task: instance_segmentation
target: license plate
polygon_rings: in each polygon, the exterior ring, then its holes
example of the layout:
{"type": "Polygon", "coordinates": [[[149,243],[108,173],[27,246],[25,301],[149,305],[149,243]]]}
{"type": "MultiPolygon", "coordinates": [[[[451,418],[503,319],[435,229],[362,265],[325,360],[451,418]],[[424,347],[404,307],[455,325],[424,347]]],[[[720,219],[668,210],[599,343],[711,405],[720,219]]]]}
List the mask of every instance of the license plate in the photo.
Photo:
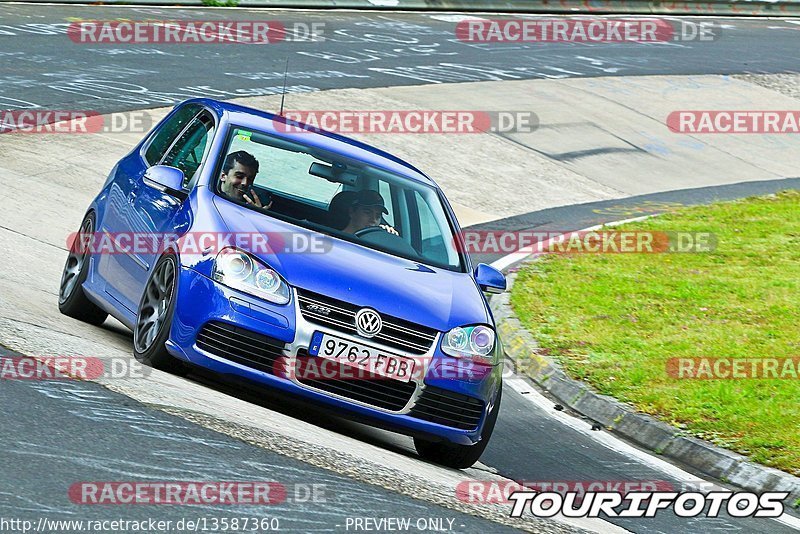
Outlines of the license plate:
{"type": "Polygon", "coordinates": [[[415,361],[411,358],[390,354],[375,348],[327,334],[316,332],[312,339],[309,354],[338,362],[338,363],[362,369],[374,374],[404,382],[409,382],[414,372],[415,361]]]}

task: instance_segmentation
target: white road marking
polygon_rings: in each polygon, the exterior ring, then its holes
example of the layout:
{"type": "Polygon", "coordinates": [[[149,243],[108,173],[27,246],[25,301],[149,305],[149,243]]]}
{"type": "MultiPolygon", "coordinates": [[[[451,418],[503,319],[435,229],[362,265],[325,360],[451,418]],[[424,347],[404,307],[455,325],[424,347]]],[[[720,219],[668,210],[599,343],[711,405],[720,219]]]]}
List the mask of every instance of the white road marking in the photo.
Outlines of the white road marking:
{"type": "Polygon", "coordinates": [[[549,66],[543,66],[542,68],[554,71],[572,75],[576,75],[580,76],[584,74],[584,73],[579,72],[571,71],[557,67],[549,66]]]}
{"type": "Polygon", "coordinates": [[[445,22],[460,22],[470,20],[490,20],[485,18],[477,16],[461,15],[453,14],[455,15],[429,15],[428,18],[445,22]]]}

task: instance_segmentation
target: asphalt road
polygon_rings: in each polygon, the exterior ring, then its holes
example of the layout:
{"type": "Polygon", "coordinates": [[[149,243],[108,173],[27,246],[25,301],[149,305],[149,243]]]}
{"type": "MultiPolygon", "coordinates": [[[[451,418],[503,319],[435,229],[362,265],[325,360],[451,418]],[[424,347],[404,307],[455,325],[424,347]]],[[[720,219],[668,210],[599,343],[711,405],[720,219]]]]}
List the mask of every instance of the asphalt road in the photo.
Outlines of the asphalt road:
{"type": "MultiPolygon", "coordinates": [[[[64,34],[69,17],[88,19],[142,18],[211,20],[222,16],[220,11],[0,5],[0,109],[35,107],[54,109],[90,109],[104,112],[163,106],[195,95],[223,98],[279,93],[286,59],[290,58],[288,83],[290,92],[447,82],[581,76],[779,72],[795,70],[800,26],[784,21],[748,20],[724,21],[717,41],[700,43],[491,46],[461,43],[453,37],[454,22],[435,15],[271,12],[257,17],[292,23],[325,22],[325,42],[290,42],[261,46],[229,45],[225,47],[194,45],[93,46],[71,43],[64,34]]],[[[348,514],[456,518],[460,533],[500,528],[496,525],[376,488],[233,439],[138,404],[91,384],[2,382],[0,399],[9,415],[0,422],[4,483],[0,491],[0,514],[34,516],[45,512],[77,515],[76,507],[67,500],[64,488],[76,480],[138,478],[231,478],[231,474],[265,473],[272,480],[290,484],[320,481],[336,488],[329,503],[287,503],[267,510],[291,530],[335,529],[348,514]],[[124,406],[125,416],[107,416],[124,406]]],[[[589,431],[575,430],[507,386],[496,435],[481,461],[507,478],[526,481],[601,480],[665,481],[677,485],[682,482],[673,475],[594,439],[589,431]]],[[[492,229],[574,229],[659,211],[659,202],[691,204],[797,187],[799,179],[646,195],[625,200],[550,209],[493,222],[492,229]]],[[[791,530],[773,521],[717,519],[684,520],[664,512],[654,519],[611,521],[634,532],[706,532],[710,531],[781,532],[791,530]]],[[[412,454],[406,440],[352,423],[316,416],[285,406],[279,408],[293,416],[389,450],[412,454]]],[[[126,509],[124,516],[175,518],[187,517],[186,508],[126,509]]],[[[204,376],[196,375],[189,379],[255,403],[259,399],[204,376]]],[[[80,507],[80,518],[121,516],[116,507],[80,507]]],[[[232,12],[239,19],[255,18],[252,11],[232,12]]],[[[219,515],[219,510],[208,510],[206,515],[219,515]]]]}
{"type": "MultiPolygon", "coordinates": [[[[356,518],[409,518],[413,521],[437,519],[453,532],[514,532],[510,528],[352,480],[346,477],[243,442],[138,403],[91,382],[56,380],[31,382],[2,381],[0,397],[6,416],[0,419],[0,454],[4,480],[0,490],[0,518],[32,521],[35,526],[42,516],[54,521],[89,521],[119,519],[138,522],[152,517],[162,521],[203,521],[210,525],[214,518],[251,518],[276,530],[292,532],[331,532],[352,530],[356,518]],[[282,485],[286,499],[267,505],[235,504],[170,505],[166,504],[85,504],[71,500],[70,489],[74,484],[105,481],[139,481],[272,482],[282,485]]],[[[51,528],[44,531],[63,532],[80,531],[80,528],[51,528]]],[[[0,348],[0,357],[18,356],[0,348]]],[[[11,531],[0,523],[1,532],[11,531]]]]}
{"type": "MultiPolygon", "coordinates": [[[[787,21],[742,19],[701,19],[714,24],[711,41],[647,43],[464,43],[455,37],[456,19],[452,15],[337,12],[178,9],[15,5],[1,4],[0,15],[0,109],[32,107],[91,110],[103,112],[163,106],[194,96],[229,98],[275,94],[281,92],[286,62],[288,58],[288,92],[495,80],[671,74],[712,74],[796,72],[796,52],[800,46],[800,26],[787,21]],[[71,41],[66,34],[71,20],[121,20],[272,20],[294,30],[282,41],[268,45],[128,44],[82,44],[71,41]],[[322,42],[305,38],[315,25],[322,42]]],[[[699,19],[681,19],[688,23],[698,23],[699,19]]]]}

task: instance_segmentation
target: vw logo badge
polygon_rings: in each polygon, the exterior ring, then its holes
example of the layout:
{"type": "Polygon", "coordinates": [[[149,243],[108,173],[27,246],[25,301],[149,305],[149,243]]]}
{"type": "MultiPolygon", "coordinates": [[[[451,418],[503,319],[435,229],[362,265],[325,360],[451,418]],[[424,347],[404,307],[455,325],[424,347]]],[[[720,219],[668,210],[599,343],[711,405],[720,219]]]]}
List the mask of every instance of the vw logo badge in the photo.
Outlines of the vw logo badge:
{"type": "Polygon", "coordinates": [[[382,327],[382,321],[378,313],[371,309],[367,308],[363,308],[356,314],[355,318],[356,328],[359,335],[369,338],[373,337],[381,331],[382,327]]]}

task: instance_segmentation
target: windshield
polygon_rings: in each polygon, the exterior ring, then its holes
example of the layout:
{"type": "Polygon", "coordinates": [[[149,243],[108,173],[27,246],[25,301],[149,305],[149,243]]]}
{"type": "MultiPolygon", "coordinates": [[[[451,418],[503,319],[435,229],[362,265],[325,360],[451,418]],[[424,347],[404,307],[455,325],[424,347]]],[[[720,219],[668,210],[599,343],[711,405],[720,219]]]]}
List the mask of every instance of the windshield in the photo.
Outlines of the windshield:
{"type": "Polygon", "coordinates": [[[347,157],[266,134],[232,126],[223,154],[215,190],[217,194],[269,216],[276,217],[316,231],[357,243],[370,248],[444,269],[463,271],[464,263],[458,249],[452,226],[436,189],[347,157]]]}

